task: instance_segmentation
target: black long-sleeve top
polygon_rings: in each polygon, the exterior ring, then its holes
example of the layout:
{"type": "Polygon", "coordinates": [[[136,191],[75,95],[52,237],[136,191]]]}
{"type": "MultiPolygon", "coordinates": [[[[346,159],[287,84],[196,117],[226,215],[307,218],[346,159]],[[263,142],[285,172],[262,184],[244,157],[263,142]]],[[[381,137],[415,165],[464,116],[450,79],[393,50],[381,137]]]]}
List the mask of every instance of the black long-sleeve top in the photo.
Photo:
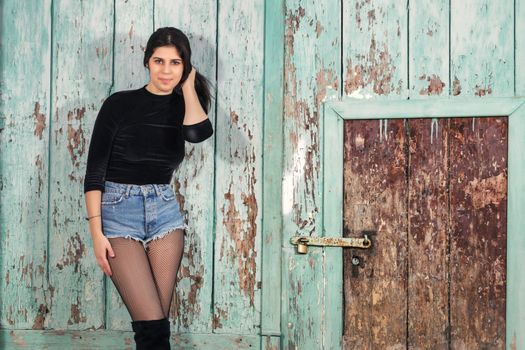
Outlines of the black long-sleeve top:
{"type": "Polygon", "coordinates": [[[132,184],[169,183],[174,171],[184,159],[184,142],[188,141],[194,143],[201,142],[213,135],[213,129],[209,119],[190,125],[183,125],[185,108],[183,96],[174,92],[169,95],[155,95],[143,87],[139,89],[117,92],[108,97],[104,102],[99,112],[95,122],[90,143],[84,183],[84,192],[92,190],[99,190],[104,191],[104,180],[132,184]]]}

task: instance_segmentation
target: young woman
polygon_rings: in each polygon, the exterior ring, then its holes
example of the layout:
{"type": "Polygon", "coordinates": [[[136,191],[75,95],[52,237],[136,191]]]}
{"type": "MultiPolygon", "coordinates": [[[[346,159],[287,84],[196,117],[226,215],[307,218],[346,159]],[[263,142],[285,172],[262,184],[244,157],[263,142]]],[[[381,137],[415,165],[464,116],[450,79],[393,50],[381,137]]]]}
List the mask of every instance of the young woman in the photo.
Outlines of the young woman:
{"type": "Polygon", "coordinates": [[[169,311],[184,247],[185,223],[170,183],[174,171],[184,159],[184,141],[196,143],[203,141],[214,133],[207,113],[210,103],[209,83],[191,66],[191,52],[188,38],[179,29],[167,27],[156,30],[148,40],[144,57],[144,65],[149,71],[150,80],[147,85],[138,89],[114,93],[105,100],[96,119],[90,143],[84,187],[89,225],[97,264],[111,279],[130,313],[137,349],[170,349],[170,332],[169,311]]]}

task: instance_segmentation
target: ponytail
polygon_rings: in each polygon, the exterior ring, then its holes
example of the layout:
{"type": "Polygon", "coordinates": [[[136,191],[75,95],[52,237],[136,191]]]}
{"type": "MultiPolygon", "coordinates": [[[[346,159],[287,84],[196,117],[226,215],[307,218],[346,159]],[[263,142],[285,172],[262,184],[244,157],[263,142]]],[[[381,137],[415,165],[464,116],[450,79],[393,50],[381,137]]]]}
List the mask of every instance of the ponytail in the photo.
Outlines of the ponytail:
{"type": "Polygon", "coordinates": [[[195,88],[201,105],[206,114],[208,114],[210,107],[211,102],[210,83],[208,79],[198,72],[196,72],[195,81],[195,88]]]}

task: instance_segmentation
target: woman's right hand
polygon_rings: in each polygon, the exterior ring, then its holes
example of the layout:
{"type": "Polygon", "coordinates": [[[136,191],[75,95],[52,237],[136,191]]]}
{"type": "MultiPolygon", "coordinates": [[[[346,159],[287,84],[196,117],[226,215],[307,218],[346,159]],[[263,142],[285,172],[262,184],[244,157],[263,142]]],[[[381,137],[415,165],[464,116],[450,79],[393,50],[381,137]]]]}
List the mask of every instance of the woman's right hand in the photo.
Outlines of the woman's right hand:
{"type": "Polygon", "coordinates": [[[94,236],[93,241],[93,246],[96,259],[98,265],[107,276],[111,277],[112,274],[110,266],[108,261],[107,256],[114,257],[115,255],[113,251],[110,243],[108,239],[103,234],[99,234],[94,236]]]}

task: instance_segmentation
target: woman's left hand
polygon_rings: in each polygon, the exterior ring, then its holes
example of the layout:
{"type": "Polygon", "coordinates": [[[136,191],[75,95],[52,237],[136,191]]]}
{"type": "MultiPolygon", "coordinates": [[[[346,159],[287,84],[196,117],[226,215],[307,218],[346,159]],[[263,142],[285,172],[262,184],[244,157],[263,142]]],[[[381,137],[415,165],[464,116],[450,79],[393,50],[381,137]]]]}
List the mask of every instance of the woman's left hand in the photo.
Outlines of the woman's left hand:
{"type": "Polygon", "coordinates": [[[184,89],[188,89],[194,88],[195,84],[196,69],[192,65],[192,67],[191,71],[186,80],[183,84],[182,88],[184,89]]]}

